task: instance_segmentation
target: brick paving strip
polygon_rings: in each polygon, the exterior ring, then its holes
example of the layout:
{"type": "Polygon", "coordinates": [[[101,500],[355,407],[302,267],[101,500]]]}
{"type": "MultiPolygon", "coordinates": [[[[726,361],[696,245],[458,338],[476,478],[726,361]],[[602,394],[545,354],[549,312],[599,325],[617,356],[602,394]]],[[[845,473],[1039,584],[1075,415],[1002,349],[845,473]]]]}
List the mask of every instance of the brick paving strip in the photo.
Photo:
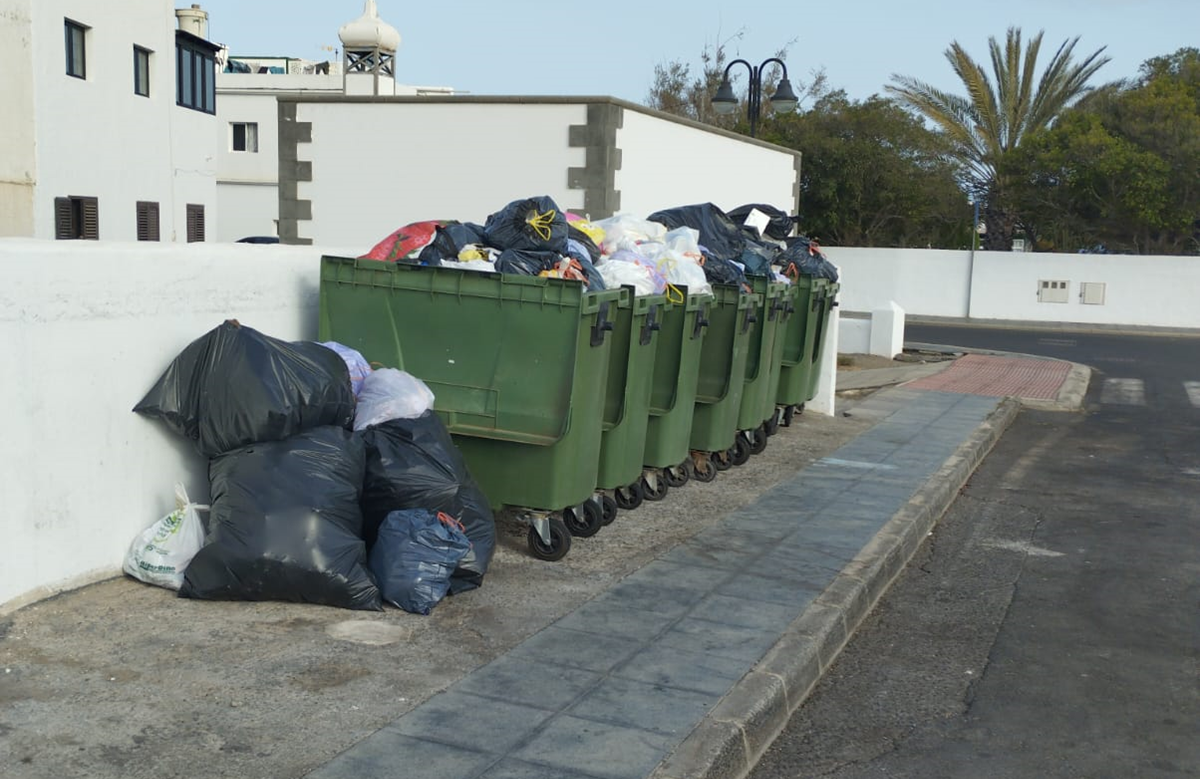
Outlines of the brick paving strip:
{"type": "Polygon", "coordinates": [[[907,383],[908,388],[1000,397],[1005,396],[1046,400],[1054,400],[1072,368],[1072,363],[1058,360],[970,354],[960,358],[944,371],[907,383]]]}
{"type": "Polygon", "coordinates": [[[518,645],[308,774],[309,779],[419,776],[423,779],[625,779],[741,776],[765,748],[912,554],[1017,410],[1014,402],[975,395],[916,391],[907,387],[876,393],[853,411],[879,419],[876,425],[850,443],[767,492],[755,502],[672,549],[518,645]]]}

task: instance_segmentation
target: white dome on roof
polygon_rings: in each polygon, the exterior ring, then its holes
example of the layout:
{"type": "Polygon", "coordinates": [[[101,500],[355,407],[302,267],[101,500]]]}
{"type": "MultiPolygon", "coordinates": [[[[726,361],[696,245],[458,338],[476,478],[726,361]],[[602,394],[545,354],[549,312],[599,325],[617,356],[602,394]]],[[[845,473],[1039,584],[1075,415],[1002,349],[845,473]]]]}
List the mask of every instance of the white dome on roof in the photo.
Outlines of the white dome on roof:
{"type": "Polygon", "coordinates": [[[345,50],[379,49],[394,54],[400,46],[401,36],[396,29],[379,18],[375,0],[366,0],[362,16],[342,26],[339,31],[339,38],[345,50]]]}

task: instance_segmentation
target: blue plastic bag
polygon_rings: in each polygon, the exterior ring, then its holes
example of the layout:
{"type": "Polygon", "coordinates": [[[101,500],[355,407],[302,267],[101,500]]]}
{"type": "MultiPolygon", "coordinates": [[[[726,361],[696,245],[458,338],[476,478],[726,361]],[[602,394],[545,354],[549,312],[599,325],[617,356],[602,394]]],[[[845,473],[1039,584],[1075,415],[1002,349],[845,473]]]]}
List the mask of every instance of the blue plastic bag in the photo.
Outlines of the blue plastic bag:
{"type": "Polygon", "coordinates": [[[428,615],[449,590],[452,573],[470,550],[471,544],[459,522],[445,513],[424,509],[408,509],[389,512],[380,528],[378,537],[369,555],[369,566],[376,579],[383,599],[410,613],[428,615]]]}

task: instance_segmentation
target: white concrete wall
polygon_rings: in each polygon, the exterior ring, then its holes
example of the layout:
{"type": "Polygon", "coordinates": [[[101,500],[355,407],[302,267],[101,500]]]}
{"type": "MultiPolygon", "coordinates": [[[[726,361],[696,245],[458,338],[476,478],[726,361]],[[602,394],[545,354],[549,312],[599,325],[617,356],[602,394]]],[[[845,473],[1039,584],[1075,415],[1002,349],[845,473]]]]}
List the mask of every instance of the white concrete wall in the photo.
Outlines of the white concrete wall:
{"type": "MultiPolygon", "coordinates": [[[[0,361],[0,404],[8,413],[8,426],[0,441],[0,613],[53,591],[117,573],[130,539],[172,507],[172,484],[182,480],[195,500],[207,497],[206,463],[191,447],[160,424],[130,412],[174,357],[189,343],[230,317],[280,339],[316,338],[320,249],[310,247],[41,241],[6,238],[0,242],[0,361]]],[[[351,249],[329,249],[328,253],[345,255],[351,249]]]]}
{"type": "Polygon", "coordinates": [[[586,104],[444,103],[329,103],[298,103],[297,121],[312,123],[312,144],[299,144],[298,158],[312,161],[312,182],[299,182],[298,197],[312,201],[312,221],[300,223],[300,235],[320,244],[360,245],[363,252],[403,224],[427,219],[453,219],[480,222],[511,200],[534,195],[551,195],[563,210],[583,207],[583,191],[567,189],[567,168],[585,165],[585,149],[568,147],[568,126],[586,124],[586,104]]]}
{"type": "Polygon", "coordinates": [[[220,220],[218,232],[210,234],[213,239],[222,242],[233,242],[248,236],[277,236],[278,186],[274,184],[265,185],[261,184],[219,183],[217,187],[217,208],[220,220]]]}
{"type": "Polygon", "coordinates": [[[1037,322],[1200,328],[1200,261],[1193,257],[1064,254],[1009,252],[976,252],[972,272],[970,251],[910,250],[824,247],[825,254],[842,267],[842,305],[846,311],[866,312],[885,307],[893,300],[910,316],[966,317],[974,319],[1001,319],[1037,322]],[[1068,281],[1068,303],[1043,303],[1038,300],[1039,281],[1068,281]],[[1104,305],[1083,304],[1080,299],[1080,282],[1097,282],[1107,285],[1104,305]],[[968,310],[968,275],[972,279],[968,310]]]}
{"type": "Polygon", "coordinates": [[[32,45],[32,0],[0,0],[0,93],[0,103],[4,108],[4,119],[0,123],[0,193],[0,236],[32,236],[34,227],[34,188],[37,172],[35,149],[36,134],[32,45]]]}
{"type": "Polygon", "coordinates": [[[623,127],[617,131],[617,147],[621,149],[622,167],[616,174],[616,188],[621,194],[621,211],[643,217],[657,210],[696,203],[710,202],[727,211],[747,203],[767,203],[792,214],[795,209],[795,155],[627,109],[624,113],[623,127]]]}
{"type": "Polygon", "coordinates": [[[277,101],[273,94],[228,93],[219,91],[217,99],[217,170],[219,183],[278,183],[278,132],[277,101]],[[258,152],[233,151],[231,124],[237,122],[256,123],[258,127],[258,152]]]}
{"type": "Polygon", "coordinates": [[[215,223],[215,120],[212,116],[176,106],[175,21],[172,3],[161,0],[130,0],[116,6],[88,0],[37,0],[33,3],[31,60],[33,76],[37,185],[34,193],[32,234],[45,239],[54,237],[53,199],[62,196],[96,196],[98,200],[100,238],[130,240],[136,237],[136,200],[159,202],[162,240],[184,235],[185,203],[205,204],[210,230],[215,223]],[[89,26],[86,38],[86,79],[65,74],[64,18],[89,26]],[[149,98],[134,94],[133,45],[151,50],[149,98]]]}

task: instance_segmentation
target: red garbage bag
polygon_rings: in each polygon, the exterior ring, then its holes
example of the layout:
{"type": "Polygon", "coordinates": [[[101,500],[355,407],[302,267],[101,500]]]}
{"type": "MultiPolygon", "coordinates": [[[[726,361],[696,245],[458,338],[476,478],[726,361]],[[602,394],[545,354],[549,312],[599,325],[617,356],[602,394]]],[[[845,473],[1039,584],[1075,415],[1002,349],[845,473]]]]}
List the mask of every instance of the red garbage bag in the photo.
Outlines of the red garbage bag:
{"type": "Polygon", "coordinates": [[[403,226],[378,243],[369,251],[359,258],[390,262],[401,262],[410,261],[415,262],[422,249],[432,242],[438,228],[452,223],[452,221],[431,220],[431,221],[416,222],[403,226]]]}

